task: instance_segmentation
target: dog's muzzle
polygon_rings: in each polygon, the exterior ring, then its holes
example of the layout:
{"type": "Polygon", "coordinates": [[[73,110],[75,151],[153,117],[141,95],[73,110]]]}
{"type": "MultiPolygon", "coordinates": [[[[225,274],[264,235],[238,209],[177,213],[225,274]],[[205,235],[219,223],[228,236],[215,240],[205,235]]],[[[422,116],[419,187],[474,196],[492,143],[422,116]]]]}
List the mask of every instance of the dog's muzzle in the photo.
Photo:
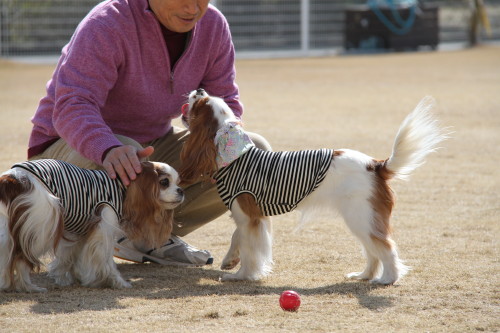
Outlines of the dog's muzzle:
{"type": "Polygon", "coordinates": [[[196,96],[204,96],[206,93],[204,89],[202,88],[198,88],[196,91],[196,96]]]}

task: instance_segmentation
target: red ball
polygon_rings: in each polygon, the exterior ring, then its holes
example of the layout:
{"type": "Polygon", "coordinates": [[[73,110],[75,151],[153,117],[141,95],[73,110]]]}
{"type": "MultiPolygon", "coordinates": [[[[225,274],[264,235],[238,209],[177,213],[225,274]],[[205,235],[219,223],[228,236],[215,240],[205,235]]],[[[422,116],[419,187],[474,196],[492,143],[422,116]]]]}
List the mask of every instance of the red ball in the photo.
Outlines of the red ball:
{"type": "Polygon", "coordinates": [[[291,290],[287,290],[282,293],[280,298],[279,301],[281,308],[286,311],[293,311],[291,312],[297,311],[300,306],[301,303],[300,296],[297,292],[291,290]]]}

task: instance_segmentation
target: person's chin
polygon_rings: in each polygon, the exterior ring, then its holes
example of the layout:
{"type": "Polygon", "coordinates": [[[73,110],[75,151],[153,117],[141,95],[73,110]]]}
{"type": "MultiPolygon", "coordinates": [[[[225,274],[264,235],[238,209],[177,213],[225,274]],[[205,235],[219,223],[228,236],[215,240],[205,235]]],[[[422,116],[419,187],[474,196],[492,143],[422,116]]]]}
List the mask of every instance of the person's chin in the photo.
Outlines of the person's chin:
{"type": "Polygon", "coordinates": [[[178,18],[177,20],[176,29],[175,31],[180,33],[184,33],[192,30],[194,27],[197,21],[196,19],[189,20],[178,18]]]}

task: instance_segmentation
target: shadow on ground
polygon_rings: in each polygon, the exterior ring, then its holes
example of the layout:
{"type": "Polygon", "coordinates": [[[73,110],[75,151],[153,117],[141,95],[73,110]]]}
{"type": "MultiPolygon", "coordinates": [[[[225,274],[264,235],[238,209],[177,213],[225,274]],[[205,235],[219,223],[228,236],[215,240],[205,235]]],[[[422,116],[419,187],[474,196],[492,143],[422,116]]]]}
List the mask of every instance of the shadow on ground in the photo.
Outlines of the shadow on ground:
{"type": "Polygon", "coordinates": [[[386,288],[371,285],[366,282],[347,281],[330,285],[312,288],[298,288],[290,285],[276,286],[267,286],[262,282],[219,282],[222,271],[212,268],[184,268],[160,266],[152,264],[119,264],[118,266],[123,276],[133,284],[133,289],[108,289],[86,288],[78,286],[61,287],[54,285],[49,277],[44,273],[33,275],[33,282],[48,289],[47,293],[36,294],[12,292],[6,292],[0,293],[0,305],[21,301],[30,301],[36,303],[31,306],[32,312],[40,314],[69,313],[87,310],[98,311],[125,308],[118,303],[120,299],[133,297],[151,299],[172,299],[207,296],[212,295],[247,295],[251,296],[260,295],[278,295],[284,290],[293,289],[305,296],[324,295],[344,295],[357,298],[360,305],[370,310],[375,311],[393,306],[393,298],[377,295],[371,295],[371,291],[378,288],[386,288]]]}

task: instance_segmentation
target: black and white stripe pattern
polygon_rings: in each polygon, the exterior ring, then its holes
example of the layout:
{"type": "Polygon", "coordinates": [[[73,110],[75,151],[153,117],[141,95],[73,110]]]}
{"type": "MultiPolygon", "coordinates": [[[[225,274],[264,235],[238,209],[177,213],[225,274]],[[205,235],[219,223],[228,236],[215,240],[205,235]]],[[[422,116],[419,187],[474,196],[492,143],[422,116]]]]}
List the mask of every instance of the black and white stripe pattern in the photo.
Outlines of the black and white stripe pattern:
{"type": "Polygon", "coordinates": [[[299,151],[295,152],[269,152],[253,147],[246,153],[226,167],[219,170],[215,177],[219,194],[226,205],[230,210],[234,199],[240,194],[248,193],[253,194],[264,216],[269,216],[283,214],[296,208],[300,201],[314,191],[324,179],[331,163],[333,156],[333,150],[329,149],[299,151]]]}
{"type": "Polygon", "coordinates": [[[38,178],[54,196],[59,197],[64,214],[65,231],[79,235],[84,235],[87,231],[89,227],[89,221],[95,214],[100,205],[106,204],[115,210],[118,217],[121,217],[123,199],[124,199],[125,188],[120,181],[110,179],[104,171],[83,169],[63,161],[45,159],[15,164],[12,168],[22,168],[28,171],[38,178]]]}

